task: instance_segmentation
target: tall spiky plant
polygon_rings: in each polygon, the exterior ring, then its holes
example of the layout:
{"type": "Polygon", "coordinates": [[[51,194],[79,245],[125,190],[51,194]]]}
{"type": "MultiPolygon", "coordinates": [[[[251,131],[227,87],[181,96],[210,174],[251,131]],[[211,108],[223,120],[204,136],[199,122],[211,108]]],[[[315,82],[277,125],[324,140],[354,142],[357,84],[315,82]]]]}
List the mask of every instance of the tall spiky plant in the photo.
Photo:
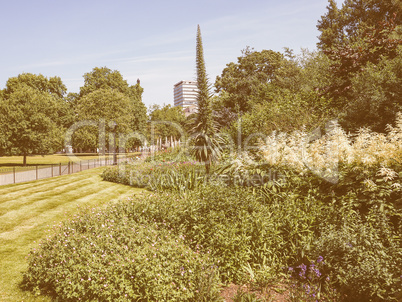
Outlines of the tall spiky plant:
{"type": "Polygon", "coordinates": [[[210,172],[210,167],[212,162],[217,159],[220,153],[219,136],[216,135],[217,127],[213,119],[210,101],[211,97],[210,87],[207,76],[204,58],[202,40],[200,27],[199,24],[197,28],[196,51],[197,86],[198,90],[197,97],[198,109],[192,122],[193,126],[191,130],[191,138],[190,140],[192,144],[190,148],[191,153],[195,156],[197,160],[203,162],[205,166],[208,175],[210,172]]]}

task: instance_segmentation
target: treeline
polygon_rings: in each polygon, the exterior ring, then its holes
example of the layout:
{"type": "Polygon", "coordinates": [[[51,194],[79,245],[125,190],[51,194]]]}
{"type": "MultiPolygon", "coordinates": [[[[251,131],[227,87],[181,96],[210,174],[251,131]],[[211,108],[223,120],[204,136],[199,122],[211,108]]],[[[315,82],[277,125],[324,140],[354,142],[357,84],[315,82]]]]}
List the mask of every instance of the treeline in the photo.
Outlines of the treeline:
{"type": "MultiPolygon", "coordinates": [[[[27,73],[21,74],[8,80],[5,89],[0,92],[0,155],[22,155],[26,165],[26,156],[33,154],[47,154],[62,150],[68,147],[80,152],[87,151],[95,151],[104,152],[116,146],[114,137],[118,134],[122,135],[136,131],[141,132],[145,126],[147,121],[146,108],[142,101],[143,89],[138,81],[136,85],[130,85],[123,78],[119,71],[113,71],[105,67],[100,68],[96,67],[91,72],[84,74],[84,84],[80,89],[79,93],[67,93],[66,87],[59,77],[48,77],[27,73]],[[98,150],[100,145],[103,150],[98,150]]],[[[127,148],[138,145],[140,141],[135,137],[129,137],[126,143],[127,148]]]]}
{"type": "MultiPolygon", "coordinates": [[[[339,9],[334,0],[328,0],[327,13],[318,20],[317,27],[320,33],[317,51],[302,50],[301,54],[295,55],[292,49],[285,48],[283,53],[271,50],[257,51],[249,47],[244,48],[236,62],[228,63],[213,85],[215,95],[211,97],[210,104],[213,118],[218,124],[219,132],[223,133],[239,146],[252,143],[255,138],[265,137],[275,131],[285,132],[289,133],[302,128],[307,131],[312,131],[320,126],[322,130],[328,121],[336,119],[345,131],[353,133],[364,127],[376,132],[386,133],[388,124],[395,126],[397,113],[402,111],[402,48],[401,3],[391,0],[346,0],[339,9]]],[[[175,120],[169,112],[172,108],[166,108],[158,110],[158,117],[152,120],[167,120],[175,122],[191,134],[191,116],[183,121],[183,117],[177,115],[175,120]]],[[[164,125],[159,131],[165,136],[177,135],[176,128],[164,125]]]]}
{"type": "MultiPolygon", "coordinates": [[[[376,132],[386,132],[387,125],[395,123],[397,113],[402,111],[402,48],[401,3],[393,0],[346,0],[339,9],[334,0],[328,0],[327,13],[318,20],[317,28],[320,32],[317,51],[303,50],[299,56],[287,48],[283,53],[271,50],[256,51],[249,47],[245,48],[237,61],[229,63],[214,83],[215,94],[210,101],[207,110],[219,124],[219,131],[223,132],[240,146],[243,140],[270,134],[274,131],[290,132],[299,129],[312,130],[335,118],[346,131],[354,132],[363,127],[367,127],[376,132]]],[[[59,77],[47,78],[41,75],[23,74],[8,80],[5,89],[0,92],[0,155],[22,155],[51,153],[65,148],[67,141],[74,150],[103,152],[117,147],[127,149],[146,144],[151,145],[166,138],[177,140],[191,132],[193,118],[184,116],[182,110],[169,106],[152,106],[148,113],[141,99],[143,90],[140,84],[129,85],[119,72],[104,68],[95,68],[84,76],[85,82],[79,93],[69,93],[59,77]],[[65,132],[73,125],[77,125],[73,135],[65,132]],[[71,140],[65,140],[70,134],[71,140]]]]}
{"type": "Polygon", "coordinates": [[[239,128],[239,117],[244,138],[256,132],[269,134],[274,130],[287,132],[299,129],[304,125],[309,131],[321,125],[326,121],[337,118],[344,130],[354,132],[363,126],[377,132],[385,132],[387,125],[395,123],[397,113],[402,110],[402,38],[401,15],[402,7],[399,1],[385,0],[346,0],[339,9],[335,1],[329,0],[326,13],[318,22],[317,27],[320,33],[317,51],[304,50],[300,56],[287,49],[282,53],[270,50],[255,51],[251,48],[246,48],[236,62],[229,63],[214,83],[217,94],[213,103],[213,108],[217,115],[222,127],[226,127],[233,137],[239,128]]]}

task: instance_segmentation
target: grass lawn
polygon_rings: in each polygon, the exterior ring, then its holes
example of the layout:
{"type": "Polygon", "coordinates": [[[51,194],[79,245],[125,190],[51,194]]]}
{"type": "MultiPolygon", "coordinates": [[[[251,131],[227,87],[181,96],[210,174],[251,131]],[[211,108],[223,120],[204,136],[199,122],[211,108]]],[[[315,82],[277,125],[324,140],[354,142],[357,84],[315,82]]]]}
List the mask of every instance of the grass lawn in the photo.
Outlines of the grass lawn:
{"type": "Polygon", "coordinates": [[[110,201],[115,201],[142,190],[123,185],[102,181],[99,175],[105,167],[101,167],[73,174],[20,184],[0,186],[0,301],[52,301],[45,297],[36,297],[29,293],[20,290],[19,285],[22,279],[22,273],[27,267],[26,257],[32,247],[36,247],[38,241],[47,235],[46,230],[50,229],[53,225],[68,218],[78,211],[78,207],[94,207],[103,206],[110,201]]]}
{"type": "MultiPolygon", "coordinates": [[[[12,172],[14,167],[16,168],[16,171],[34,169],[36,165],[66,164],[71,161],[83,161],[103,158],[108,158],[108,160],[112,160],[114,154],[107,154],[104,156],[100,156],[96,154],[92,153],[82,153],[80,154],[73,154],[76,156],[73,156],[66,154],[41,155],[33,155],[27,157],[27,167],[22,167],[23,161],[23,156],[6,156],[0,157],[0,173],[8,173],[12,172]]],[[[119,157],[128,155],[133,156],[142,154],[138,152],[136,153],[130,153],[118,155],[119,157]]]]}

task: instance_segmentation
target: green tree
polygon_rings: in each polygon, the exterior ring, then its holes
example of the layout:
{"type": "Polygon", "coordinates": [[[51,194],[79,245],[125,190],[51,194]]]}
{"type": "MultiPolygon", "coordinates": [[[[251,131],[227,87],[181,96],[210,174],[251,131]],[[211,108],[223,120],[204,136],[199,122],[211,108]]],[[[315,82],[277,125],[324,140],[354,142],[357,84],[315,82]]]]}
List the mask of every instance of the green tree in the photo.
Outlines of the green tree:
{"type": "Polygon", "coordinates": [[[114,89],[102,88],[90,93],[79,99],[77,103],[77,110],[79,119],[83,121],[94,121],[98,123],[97,126],[87,126],[78,130],[74,137],[75,146],[84,149],[95,149],[100,145],[102,152],[106,146],[112,147],[116,147],[120,135],[130,132],[130,116],[129,112],[130,104],[130,100],[128,96],[114,89]],[[103,126],[105,130],[105,147],[99,140],[103,138],[99,136],[99,132],[103,126]],[[111,134],[113,138],[109,141],[109,134],[111,134]]]}
{"type": "MultiPolygon", "coordinates": [[[[16,89],[8,94],[7,98],[0,103],[1,128],[7,139],[6,146],[7,154],[14,155],[23,155],[23,165],[27,165],[27,156],[33,154],[47,154],[56,151],[61,145],[63,129],[58,122],[59,103],[56,97],[46,92],[35,89],[27,85],[21,85],[16,89]]],[[[4,136],[3,138],[3,147],[4,145],[4,136]]]]}
{"type": "MultiPolygon", "coordinates": [[[[84,84],[80,89],[80,94],[69,94],[68,98],[76,113],[76,121],[93,120],[100,121],[105,120],[107,124],[113,121],[118,124],[112,133],[128,134],[134,132],[141,133],[145,131],[147,117],[146,112],[146,108],[142,101],[142,96],[143,90],[138,79],[136,84],[131,86],[123,78],[119,71],[115,70],[113,71],[106,67],[95,67],[91,72],[84,74],[84,84]],[[106,99],[110,97],[109,101],[106,99]]],[[[97,131],[95,126],[87,126],[81,128],[74,133],[73,140],[73,145],[75,149],[94,150],[99,146],[99,131],[97,131]]],[[[133,136],[125,143],[125,147],[128,148],[141,144],[141,141],[133,136]]],[[[112,143],[105,138],[106,147],[112,143]]],[[[112,131],[109,126],[105,126],[106,132],[112,131]]]]}
{"type": "Polygon", "coordinates": [[[112,70],[106,67],[96,67],[90,72],[84,74],[84,85],[80,89],[80,98],[94,91],[101,89],[113,89],[125,94],[129,94],[129,86],[128,81],[124,80],[120,72],[116,70],[112,70]]]}
{"type": "Polygon", "coordinates": [[[6,154],[8,143],[8,135],[6,126],[7,124],[6,116],[3,107],[5,106],[4,101],[3,94],[3,90],[0,90],[0,156],[2,156],[6,154]]]}
{"type": "Polygon", "coordinates": [[[196,49],[196,60],[197,82],[197,86],[198,90],[197,95],[197,100],[198,108],[196,113],[192,122],[191,137],[192,146],[190,151],[195,158],[205,164],[206,172],[208,175],[210,172],[210,167],[212,162],[218,158],[220,151],[219,142],[220,144],[219,136],[217,136],[217,126],[212,115],[210,86],[208,82],[204,58],[202,40],[200,27],[199,24],[197,28],[196,49]]]}
{"type": "Polygon", "coordinates": [[[163,138],[168,137],[168,138],[172,137],[179,140],[184,133],[184,127],[186,120],[182,107],[173,107],[169,104],[167,105],[161,106],[154,104],[156,105],[151,106],[149,116],[151,123],[154,127],[155,135],[163,138]]]}
{"type": "Polygon", "coordinates": [[[356,74],[351,80],[352,89],[351,90],[349,104],[341,114],[341,124],[347,131],[353,131],[361,127],[366,127],[377,132],[384,132],[387,128],[387,124],[393,124],[396,119],[397,113],[402,111],[402,47],[399,48],[400,54],[392,59],[384,57],[378,64],[368,63],[362,72],[356,74]]]}
{"type": "Polygon", "coordinates": [[[333,80],[323,91],[334,100],[333,106],[341,111],[348,106],[353,97],[353,85],[352,80],[356,75],[364,70],[367,64],[378,64],[386,56],[390,61],[398,55],[398,45],[402,45],[401,24],[401,17],[402,7],[399,1],[385,0],[347,0],[339,10],[334,0],[330,0],[327,14],[321,17],[318,23],[317,27],[321,33],[319,40],[318,46],[332,61],[330,71],[333,80]]]}
{"type": "MultiPolygon", "coordinates": [[[[254,145],[258,140],[274,131],[291,131],[305,127],[309,129],[314,129],[322,124],[332,115],[329,104],[329,100],[325,97],[320,95],[320,88],[324,87],[330,83],[332,79],[328,75],[330,60],[321,52],[310,52],[304,49],[301,55],[295,56],[292,50],[285,48],[284,54],[277,53],[272,51],[250,52],[247,57],[250,71],[248,79],[249,81],[248,90],[236,91],[236,80],[244,75],[243,66],[229,76],[227,74],[220,79],[226,78],[226,84],[231,90],[222,89],[217,99],[214,103],[214,109],[222,122],[221,128],[236,142],[244,148],[255,147],[254,145]],[[248,104],[240,114],[235,114],[228,105],[234,100],[237,93],[241,93],[237,99],[241,99],[248,104]],[[271,72],[261,72],[266,69],[271,72]]],[[[243,58],[239,61],[244,65],[243,58]]],[[[221,85],[223,81],[217,84],[221,85]]]]}
{"type": "Polygon", "coordinates": [[[400,1],[386,0],[346,0],[339,10],[334,0],[330,0],[327,13],[318,22],[317,28],[320,32],[318,47],[331,61],[331,65],[328,70],[332,79],[330,83],[322,89],[323,93],[332,99],[331,107],[339,114],[341,125],[351,131],[355,131],[359,128],[369,126],[379,132],[385,131],[386,124],[394,122],[397,110],[400,110],[400,95],[393,85],[400,86],[400,82],[397,80],[399,64],[401,54],[402,36],[401,18],[402,8],[400,1]],[[395,64],[395,68],[390,66],[395,64]]]}
{"type": "MultiPolygon", "coordinates": [[[[142,101],[142,97],[143,89],[140,85],[140,81],[138,79],[135,85],[129,86],[128,96],[130,100],[129,114],[130,122],[129,120],[130,130],[141,134],[145,134],[146,130],[147,122],[147,109],[145,105],[142,101]]],[[[129,148],[142,145],[142,141],[137,138],[131,138],[127,143],[127,147],[129,148]]]]}
{"type": "Polygon", "coordinates": [[[4,92],[5,97],[6,97],[20,89],[20,86],[23,85],[28,86],[42,92],[45,92],[59,98],[63,98],[67,91],[66,87],[63,83],[60,77],[52,77],[48,78],[40,74],[38,75],[33,74],[29,73],[24,73],[15,77],[9,78],[6,85],[4,92]]]}
{"type": "MultiPolygon", "coordinates": [[[[226,68],[222,71],[222,75],[217,77],[215,82],[216,92],[220,93],[224,92],[222,100],[223,107],[228,108],[232,111],[238,114],[243,112],[247,112],[252,106],[250,97],[258,93],[260,87],[267,83],[271,83],[278,79],[279,69],[284,66],[285,58],[281,53],[270,50],[264,50],[260,52],[254,51],[248,47],[242,51],[242,56],[238,58],[238,63],[228,63],[226,68]]],[[[282,80],[285,78],[285,74],[281,74],[282,80]]]]}
{"type": "Polygon", "coordinates": [[[395,24],[401,24],[402,12],[402,6],[400,1],[390,0],[346,0],[340,9],[334,0],[328,0],[327,12],[318,22],[317,27],[320,32],[318,47],[323,51],[345,44],[352,44],[360,40],[365,34],[367,30],[371,30],[378,27],[383,22],[393,20],[395,24]]]}
{"type": "Polygon", "coordinates": [[[10,155],[13,154],[24,155],[24,166],[26,163],[26,156],[30,154],[43,154],[63,149],[63,134],[66,128],[70,126],[73,121],[73,113],[70,107],[64,98],[67,89],[59,77],[52,77],[48,78],[40,74],[23,73],[15,77],[9,78],[6,84],[6,87],[2,93],[4,101],[0,105],[2,108],[2,117],[0,121],[2,125],[2,153],[10,155]],[[43,117],[43,125],[39,122],[41,117],[43,117]]]}

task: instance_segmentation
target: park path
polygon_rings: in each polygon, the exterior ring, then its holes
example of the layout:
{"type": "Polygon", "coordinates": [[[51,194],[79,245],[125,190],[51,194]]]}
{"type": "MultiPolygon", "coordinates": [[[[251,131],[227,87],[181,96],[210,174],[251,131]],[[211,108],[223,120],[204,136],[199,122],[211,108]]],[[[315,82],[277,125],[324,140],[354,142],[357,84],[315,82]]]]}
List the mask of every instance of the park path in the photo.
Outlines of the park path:
{"type": "MultiPolygon", "coordinates": [[[[96,159],[88,160],[77,162],[70,162],[67,164],[57,164],[45,166],[41,165],[38,165],[33,168],[29,166],[29,170],[23,171],[14,170],[13,172],[0,174],[0,185],[5,185],[25,182],[70,174],[102,166],[113,165],[113,160],[105,158],[107,159],[96,159]]],[[[118,163],[128,160],[125,158],[118,158],[117,161],[118,163]]]]}

